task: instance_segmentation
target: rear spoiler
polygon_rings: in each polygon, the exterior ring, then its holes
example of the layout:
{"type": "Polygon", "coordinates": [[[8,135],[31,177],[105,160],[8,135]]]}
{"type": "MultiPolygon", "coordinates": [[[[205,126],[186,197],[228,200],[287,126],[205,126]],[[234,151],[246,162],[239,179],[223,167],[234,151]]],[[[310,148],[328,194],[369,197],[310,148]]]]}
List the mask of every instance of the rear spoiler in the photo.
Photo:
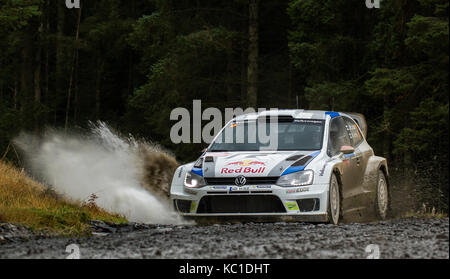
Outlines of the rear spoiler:
{"type": "Polygon", "coordinates": [[[365,115],[363,115],[359,113],[345,113],[348,115],[357,123],[361,130],[364,135],[365,138],[367,138],[367,130],[368,128],[366,120],[364,116],[365,115]]]}

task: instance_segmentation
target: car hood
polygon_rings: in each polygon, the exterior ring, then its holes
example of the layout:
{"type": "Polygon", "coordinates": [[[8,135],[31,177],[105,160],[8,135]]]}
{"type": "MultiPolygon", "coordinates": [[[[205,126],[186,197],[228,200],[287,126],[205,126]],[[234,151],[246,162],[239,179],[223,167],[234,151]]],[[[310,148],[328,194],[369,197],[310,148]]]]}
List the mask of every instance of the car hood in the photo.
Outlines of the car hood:
{"type": "Polygon", "coordinates": [[[248,177],[268,176],[270,177],[279,176],[292,165],[306,156],[311,155],[315,151],[288,151],[266,152],[259,151],[257,152],[209,152],[205,153],[202,171],[204,177],[235,177],[241,175],[248,177]]]}

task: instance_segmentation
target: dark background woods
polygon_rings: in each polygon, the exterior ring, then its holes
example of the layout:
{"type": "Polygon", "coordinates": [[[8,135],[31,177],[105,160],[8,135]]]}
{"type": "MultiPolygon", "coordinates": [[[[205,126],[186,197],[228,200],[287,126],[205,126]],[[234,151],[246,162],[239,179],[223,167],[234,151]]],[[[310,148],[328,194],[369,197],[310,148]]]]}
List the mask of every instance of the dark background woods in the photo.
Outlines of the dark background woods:
{"type": "Polygon", "coordinates": [[[23,130],[40,133],[48,126],[67,128],[86,127],[89,120],[103,120],[122,132],[156,141],[173,151],[180,162],[195,160],[203,146],[192,144],[172,145],[169,136],[170,127],[175,123],[169,120],[170,111],[177,107],[192,108],[192,99],[201,99],[203,107],[231,107],[296,108],[298,99],[300,108],[361,112],[367,117],[369,124],[369,141],[377,153],[388,158],[394,175],[407,178],[415,185],[418,201],[448,212],[448,64],[448,0],[383,0],[380,9],[367,9],[364,0],[235,0],[231,1],[199,0],[108,0],[82,1],[82,9],[67,9],[63,0],[0,0],[0,156],[15,161],[14,152],[6,152],[11,139],[23,130]]]}

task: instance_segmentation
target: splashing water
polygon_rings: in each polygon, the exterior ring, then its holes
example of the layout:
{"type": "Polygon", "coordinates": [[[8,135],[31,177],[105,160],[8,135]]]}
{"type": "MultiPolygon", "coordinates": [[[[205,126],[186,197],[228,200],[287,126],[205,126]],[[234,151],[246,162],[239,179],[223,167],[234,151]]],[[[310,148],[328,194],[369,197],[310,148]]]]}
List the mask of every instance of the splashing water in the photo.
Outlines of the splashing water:
{"type": "Polygon", "coordinates": [[[33,174],[60,194],[73,200],[87,201],[93,193],[98,197],[95,201],[97,205],[111,212],[122,214],[132,221],[136,222],[166,224],[174,224],[183,222],[180,216],[173,212],[167,201],[168,191],[171,177],[177,165],[175,159],[169,154],[156,145],[136,140],[132,137],[124,138],[116,135],[105,123],[92,124],[87,135],[72,133],[68,134],[55,130],[48,130],[44,136],[38,137],[23,132],[14,142],[24,153],[28,168],[33,174]],[[159,178],[149,179],[148,169],[159,169],[152,173],[160,176],[159,178]],[[155,160],[158,164],[154,165],[155,160]]]}

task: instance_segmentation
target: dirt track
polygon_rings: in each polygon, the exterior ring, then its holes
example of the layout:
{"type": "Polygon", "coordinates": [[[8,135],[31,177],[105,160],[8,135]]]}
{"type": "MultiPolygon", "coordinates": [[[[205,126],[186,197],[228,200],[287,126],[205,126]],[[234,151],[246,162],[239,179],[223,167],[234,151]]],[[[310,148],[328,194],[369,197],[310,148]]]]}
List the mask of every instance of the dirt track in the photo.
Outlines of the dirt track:
{"type": "Polygon", "coordinates": [[[165,226],[133,224],[122,226],[111,226],[101,223],[96,224],[97,235],[89,238],[76,239],[35,236],[26,236],[29,240],[13,237],[0,239],[0,258],[67,258],[66,247],[71,244],[80,245],[80,258],[180,258],[184,259],[195,258],[280,258],[366,258],[369,254],[365,250],[369,244],[379,245],[380,258],[449,258],[449,219],[421,219],[413,218],[365,224],[348,224],[337,226],[322,224],[290,223],[263,223],[225,224],[205,226],[186,225],[182,226],[165,226]]]}

